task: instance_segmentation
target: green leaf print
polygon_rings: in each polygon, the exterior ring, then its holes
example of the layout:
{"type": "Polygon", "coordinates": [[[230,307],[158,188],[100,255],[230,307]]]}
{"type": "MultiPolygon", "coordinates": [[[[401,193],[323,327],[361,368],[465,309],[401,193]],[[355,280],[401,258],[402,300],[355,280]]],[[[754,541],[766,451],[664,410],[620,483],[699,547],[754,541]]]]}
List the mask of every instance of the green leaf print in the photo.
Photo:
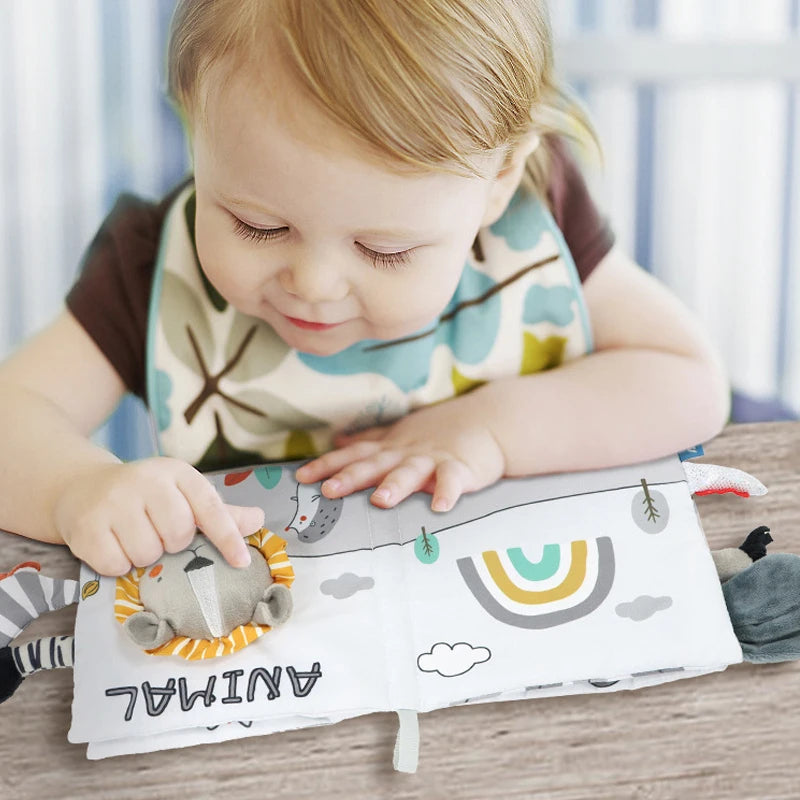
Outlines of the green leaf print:
{"type": "Polygon", "coordinates": [[[422,532],[415,541],[414,550],[416,556],[421,563],[426,564],[433,564],[438,560],[440,552],[440,546],[435,534],[427,534],[423,525],[422,532]]]}
{"type": "Polygon", "coordinates": [[[259,468],[254,471],[255,476],[259,483],[266,489],[272,489],[279,483],[283,469],[279,466],[265,466],[259,468]]]}
{"type": "Polygon", "coordinates": [[[188,329],[192,332],[202,356],[206,364],[212,360],[213,348],[213,339],[210,324],[200,299],[191,287],[183,279],[168,271],[163,272],[163,281],[162,296],[170,296],[173,303],[168,314],[160,315],[165,336],[169,346],[177,358],[194,372],[202,376],[203,372],[200,363],[192,345],[188,329]]]}
{"type": "Polygon", "coordinates": [[[237,424],[246,431],[257,436],[263,436],[296,428],[317,428],[327,424],[322,420],[306,414],[275,395],[258,389],[249,389],[235,393],[231,393],[230,398],[242,404],[259,410],[261,414],[256,414],[231,402],[226,398],[228,408],[237,424]]]}
{"type": "Polygon", "coordinates": [[[559,336],[551,336],[543,340],[526,331],[523,334],[523,355],[519,374],[529,374],[539,372],[559,365],[562,361],[567,338],[559,336]]]}
{"type": "Polygon", "coordinates": [[[244,382],[267,374],[277,367],[289,351],[289,347],[267,323],[256,318],[237,313],[231,326],[225,348],[225,363],[232,362],[240,350],[244,348],[234,367],[225,375],[231,380],[238,382],[244,382]]]}
{"type": "Polygon", "coordinates": [[[451,378],[454,389],[455,395],[459,395],[464,394],[485,383],[487,381],[483,380],[469,378],[461,373],[454,365],[451,370],[451,378]]]}
{"type": "Polygon", "coordinates": [[[301,430],[292,430],[287,438],[284,456],[284,460],[293,460],[312,457],[319,454],[314,445],[311,437],[307,431],[301,430]]]}
{"type": "Polygon", "coordinates": [[[248,466],[264,461],[263,455],[257,452],[238,449],[228,441],[223,432],[219,415],[215,412],[216,435],[204,454],[194,466],[201,471],[208,471],[248,466]]]}

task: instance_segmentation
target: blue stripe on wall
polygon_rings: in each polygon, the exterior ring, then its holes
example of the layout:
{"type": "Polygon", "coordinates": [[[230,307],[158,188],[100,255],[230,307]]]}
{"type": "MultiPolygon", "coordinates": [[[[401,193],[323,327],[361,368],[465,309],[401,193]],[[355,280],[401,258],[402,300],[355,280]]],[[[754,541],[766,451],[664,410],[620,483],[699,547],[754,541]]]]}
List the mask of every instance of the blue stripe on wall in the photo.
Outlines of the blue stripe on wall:
{"type": "Polygon", "coordinates": [[[170,23],[175,4],[173,0],[159,0],[158,14],[159,22],[159,50],[163,55],[161,75],[162,92],[159,102],[160,107],[159,122],[163,163],[161,190],[165,193],[183,179],[189,171],[189,162],[185,136],[179,119],[167,97],[167,80],[166,57],[170,23]]]}
{"type": "MultiPolygon", "coordinates": [[[[22,286],[18,270],[14,266],[22,263],[20,237],[13,232],[21,229],[19,223],[21,208],[10,200],[17,196],[20,177],[17,160],[14,155],[20,152],[17,126],[6,117],[3,126],[4,147],[1,155],[2,177],[7,205],[4,209],[6,229],[9,233],[0,244],[0,256],[6,265],[3,271],[3,292],[6,298],[14,298],[14,302],[3,302],[2,322],[6,334],[0,340],[10,343],[19,341],[25,333],[21,310],[22,286]]],[[[16,97],[17,89],[16,70],[14,66],[14,48],[12,38],[16,30],[14,24],[3,24],[0,28],[0,77],[0,109],[15,109],[19,107],[16,97]]]]}
{"type": "Polygon", "coordinates": [[[732,394],[731,420],[735,423],[798,420],[798,415],[781,403],[779,399],[758,400],[737,392],[732,394]]]}
{"type": "MultiPolygon", "coordinates": [[[[789,304],[791,276],[792,221],[797,211],[796,205],[798,201],[793,192],[793,185],[797,155],[795,145],[798,122],[797,98],[800,87],[789,83],[786,88],[787,118],[787,128],[783,195],[783,208],[781,224],[782,237],[781,244],[781,269],[779,281],[779,309],[776,327],[777,345],[775,354],[777,374],[784,383],[780,388],[785,392],[789,388],[785,384],[788,367],[788,351],[787,344],[790,328],[790,314],[800,314],[800,309],[791,309],[789,304]]],[[[800,29],[800,0],[792,0],[789,10],[790,29],[796,35],[800,29]]],[[[800,263],[794,267],[800,269],[800,263]]]]}
{"type": "Polygon", "coordinates": [[[103,204],[105,209],[110,209],[118,195],[131,185],[130,175],[125,167],[125,160],[117,158],[119,145],[124,146],[126,127],[124,117],[125,102],[124,98],[129,82],[122,77],[130,74],[126,67],[125,50],[125,27],[123,22],[124,6],[120,4],[102,4],[101,23],[103,78],[102,85],[103,107],[103,123],[104,129],[102,139],[104,150],[103,161],[106,165],[106,181],[103,204]]]}
{"type": "Polygon", "coordinates": [[[595,30],[598,26],[598,5],[597,0],[577,0],[576,14],[578,27],[582,30],[595,30]]]}
{"type": "MultiPolygon", "coordinates": [[[[653,213],[656,98],[656,87],[651,84],[642,84],[636,89],[637,129],[637,145],[635,199],[634,250],[635,261],[649,271],[652,269],[653,213]]],[[[655,29],[658,23],[659,13],[658,0],[639,0],[633,6],[633,26],[638,29],[655,29]]]]}

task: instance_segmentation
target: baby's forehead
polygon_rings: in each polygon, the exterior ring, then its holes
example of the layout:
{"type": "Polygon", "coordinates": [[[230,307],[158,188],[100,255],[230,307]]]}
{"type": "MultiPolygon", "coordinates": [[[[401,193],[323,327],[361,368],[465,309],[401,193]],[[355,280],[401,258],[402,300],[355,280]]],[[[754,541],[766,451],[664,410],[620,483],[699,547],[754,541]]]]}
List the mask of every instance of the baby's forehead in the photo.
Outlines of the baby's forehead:
{"type": "MultiPolygon", "coordinates": [[[[189,122],[192,131],[215,135],[221,125],[229,125],[236,116],[265,117],[290,134],[294,141],[333,158],[349,157],[402,178],[412,179],[434,174],[465,177],[494,176],[507,148],[477,150],[468,155],[459,150],[461,164],[439,157],[427,159],[421,153],[425,145],[414,140],[420,138],[413,127],[423,123],[398,121],[391,134],[376,142],[371,130],[373,122],[354,108],[346,112],[328,105],[302,82],[279,49],[264,48],[255,59],[238,60],[232,55],[220,59],[205,69],[198,83],[196,110],[189,122]]],[[[390,127],[395,124],[386,119],[383,123],[390,127]]]]}

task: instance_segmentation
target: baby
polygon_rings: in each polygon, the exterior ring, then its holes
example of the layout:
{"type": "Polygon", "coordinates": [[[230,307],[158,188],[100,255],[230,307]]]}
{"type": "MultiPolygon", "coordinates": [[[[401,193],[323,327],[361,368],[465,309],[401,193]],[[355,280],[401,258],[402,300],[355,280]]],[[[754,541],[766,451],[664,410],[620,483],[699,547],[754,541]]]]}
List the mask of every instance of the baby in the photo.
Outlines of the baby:
{"type": "Polygon", "coordinates": [[[562,135],[592,142],[591,126],[554,81],[550,34],[544,0],[318,0],[181,0],[175,11],[169,49],[170,90],[192,143],[193,177],[157,205],[122,197],[93,242],[62,314],[0,367],[0,417],[2,426],[0,527],[40,540],[63,543],[98,572],[115,576],[187,547],[199,526],[234,567],[249,563],[244,537],[262,526],[262,509],[225,505],[200,470],[311,456],[296,476],[300,482],[323,481],[322,492],[331,499],[373,486],[372,503],[388,509],[419,489],[431,493],[433,510],[450,510],[460,497],[509,476],[598,468],[658,457],[715,436],[727,418],[728,390],[718,357],[689,313],[669,292],[622,253],[591,201],[562,135]],[[146,398],[157,432],[160,456],[126,464],[88,439],[128,390],[146,398]]]}

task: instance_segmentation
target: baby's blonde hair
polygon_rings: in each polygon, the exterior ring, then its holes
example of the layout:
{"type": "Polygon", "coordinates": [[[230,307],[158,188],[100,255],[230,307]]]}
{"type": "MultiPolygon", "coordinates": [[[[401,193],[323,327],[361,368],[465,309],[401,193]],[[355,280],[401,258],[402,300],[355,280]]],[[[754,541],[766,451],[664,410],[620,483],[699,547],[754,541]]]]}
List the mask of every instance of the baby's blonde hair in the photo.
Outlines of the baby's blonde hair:
{"type": "MultiPolygon", "coordinates": [[[[545,0],[257,0],[179,0],[173,19],[168,56],[169,92],[189,125],[200,109],[198,88],[207,69],[228,58],[229,75],[238,68],[258,69],[270,32],[279,32],[282,53],[293,75],[336,123],[398,164],[468,175],[480,175],[475,156],[508,152],[528,134],[563,133],[588,147],[597,146],[593,128],[582,108],[555,80],[550,29],[545,0]]],[[[535,190],[545,195],[548,172],[548,148],[539,146],[529,158],[526,173],[535,190]]]]}

